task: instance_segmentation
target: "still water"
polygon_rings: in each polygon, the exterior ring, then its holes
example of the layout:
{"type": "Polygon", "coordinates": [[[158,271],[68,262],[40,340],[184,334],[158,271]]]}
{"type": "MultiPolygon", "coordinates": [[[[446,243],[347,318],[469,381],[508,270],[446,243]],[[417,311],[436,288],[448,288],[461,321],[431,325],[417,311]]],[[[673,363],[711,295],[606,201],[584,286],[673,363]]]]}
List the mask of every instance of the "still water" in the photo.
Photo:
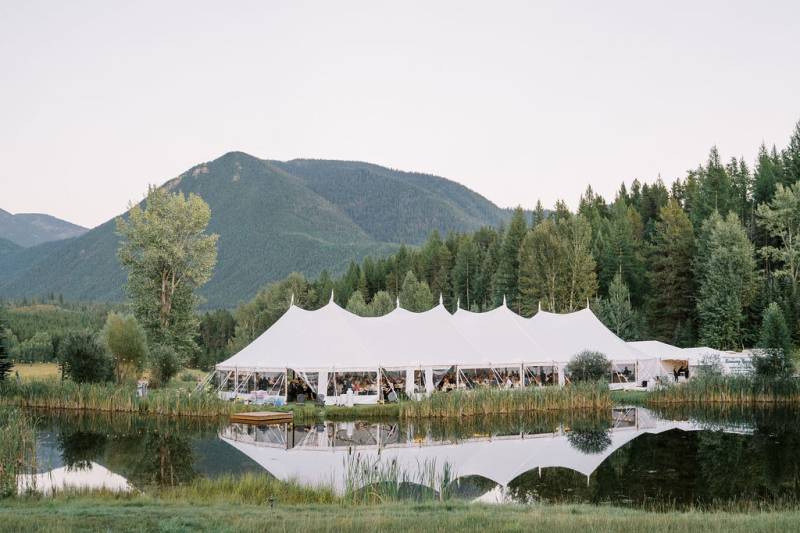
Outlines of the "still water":
{"type": "Polygon", "coordinates": [[[729,410],[656,412],[641,408],[629,408],[591,414],[485,418],[449,422],[331,422],[257,427],[244,425],[118,416],[39,415],[36,488],[44,492],[67,485],[128,490],[185,483],[199,477],[260,472],[313,485],[331,485],[341,490],[353,479],[354,465],[367,470],[392,469],[405,483],[427,485],[438,491],[445,482],[452,497],[489,502],[607,502],[624,505],[667,504],[677,506],[744,501],[770,502],[800,500],[800,429],[796,410],[729,410]]]}

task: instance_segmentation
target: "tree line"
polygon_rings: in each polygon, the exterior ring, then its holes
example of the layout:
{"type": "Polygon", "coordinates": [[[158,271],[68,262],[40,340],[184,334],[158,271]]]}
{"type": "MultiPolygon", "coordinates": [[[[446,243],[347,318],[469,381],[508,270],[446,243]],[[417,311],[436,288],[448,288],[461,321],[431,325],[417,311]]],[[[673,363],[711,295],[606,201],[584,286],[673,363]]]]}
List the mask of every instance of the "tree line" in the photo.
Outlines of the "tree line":
{"type": "MultiPolygon", "coordinates": [[[[132,316],[118,312],[73,317],[64,325],[60,315],[24,320],[8,312],[12,328],[0,327],[1,356],[34,359],[41,353],[59,354],[65,368],[79,368],[66,362],[70,353],[107,362],[92,367],[105,369],[103,379],[137,377],[146,365],[159,380],[169,379],[183,364],[205,369],[254,340],[285,312],[291,299],[304,309],[317,309],[333,298],[338,304],[361,316],[382,316],[399,304],[412,311],[430,310],[439,300],[453,313],[457,307],[480,312],[505,304],[524,317],[541,310],[567,314],[590,306],[607,326],[625,340],[656,339],[680,346],[700,345],[734,350],[771,343],[792,350],[800,338],[800,121],[784,149],[761,147],[752,169],[741,157],[723,162],[716,147],[711,149],[707,161],[668,187],[663,182],[623,184],[612,199],[603,198],[588,187],[574,212],[561,200],[549,211],[539,201],[530,213],[517,208],[507,226],[485,227],[471,233],[432,233],[421,247],[402,246],[394,255],[352,262],[344,273],[335,277],[324,271],[314,280],[295,273],[264,288],[234,311],[220,310],[198,315],[196,290],[210,279],[216,260],[216,235],[206,234],[211,209],[200,197],[150,188],[144,207],[134,206],[116,224],[122,243],[117,255],[128,274],[127,292],[132,316]],[[49,321],[48,340],[36,320],[49,321]]],[[[58,309],[69,307],[59,300],[58,309]]]]}
{"type": "Polygon", "coordinates": [[[297,305],[312,310],[328,302],[332,293],[336,303],[362,316],[379,316],[392,310],[398,297],[403,308],[419,311],[431,308],[441,298],[451,313],[458,307],[481,312],[500,306],[504,299],[511,310],[528,317],[540,310],[562,313],[577,311],[589,305],[605,324],[626,340],[655,339],[684,347],[698,345],[735,350],[759,345],[765,313],[771,305],[780,312],[770,316],[785,323],[793,345],[800,339],[800,122],[783,150],[761,146],[752,169],[741,157],[723,162],[716,147],[711,149],[707,161],[668,187],[659,179],[652,183],[634,182],[620,187],[613,199],[605,199],[588,187],[574,212],[561,200],[549,211],[539,201],[529,216],[519,207],[506,227],[482,228],[472,233],[450,233],[444,236],[435,230],[420,248],[402,247],[394,255],[351,263],[343,275],[333,278],[326,271],[313,281],[296,274],[262,289],[252,300],[238,307],[234,313],[235,333],[229,345],[232,352],[244,346],[269,327],[284,312],[292,295],[297,305]]]}

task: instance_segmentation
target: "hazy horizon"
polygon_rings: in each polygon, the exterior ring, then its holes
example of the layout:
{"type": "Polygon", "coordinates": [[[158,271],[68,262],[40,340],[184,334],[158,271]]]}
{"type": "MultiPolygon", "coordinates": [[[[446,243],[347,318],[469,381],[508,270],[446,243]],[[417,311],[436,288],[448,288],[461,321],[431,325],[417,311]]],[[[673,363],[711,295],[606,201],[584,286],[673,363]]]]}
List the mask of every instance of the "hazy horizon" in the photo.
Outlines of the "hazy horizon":
{"type": "Polygon", "coordinates": [[[663,179],[667,185],[701,163],[715,144],[723,158],[742,157],[751,165],[761,142],[783,148],[800,116],[800,3],[786,1],[761,5],[744,2],[673,3],[655,6],[635,2],[505,3],[498,5],[458,2],[392,4],[371,2],[242,2],[233,6],[202,2],[112,4],[96,1],[64,3],[32,2],[0,5],[0,114],[0,208],[13,213],[42,212],[91,228],[122,212],[130,201],[140,201],[148,184],[160,184],[199,163],[239,150],[263,159],[315,158],[364,161],[402,170],[433,174],[457,181],[503,207],[532,207],[539,198],[546,207],[563,198],[573,208],[587,185],[610,200],[622,181],[663,179]]]}

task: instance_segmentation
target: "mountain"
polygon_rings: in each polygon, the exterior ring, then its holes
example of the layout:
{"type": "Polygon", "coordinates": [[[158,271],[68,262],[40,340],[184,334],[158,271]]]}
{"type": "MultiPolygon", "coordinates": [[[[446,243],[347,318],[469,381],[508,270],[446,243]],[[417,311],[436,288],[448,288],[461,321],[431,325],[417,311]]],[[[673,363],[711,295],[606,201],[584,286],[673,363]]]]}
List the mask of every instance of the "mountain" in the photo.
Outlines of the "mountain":
{"type": "MultiPolygon", "coordinates": [[[[344,270],[351,260],[359,260],[368,255],[386,255],[397,249],[401,243],[420,244],[434,228],[445,234],[449,230],[468,231],[508,220],[510,213],[463,186],[440,177],[398,171],[366,163],[316,160],[269,161],[238,152],[231,152],[213,161],[197,165],[163,185],[168,190],[199,194],[211,207],[212,215],[209,231],[219,234],[218,261],[214,275],[201,292],[210,307],[233,306],[251,297],[263,285],[297,271],[316,277],[324,268],[335,274],[344,270]]],[[[118,240],[113,219],[73,239],[46,243],[0,256],[0,296],[17,297],[56,293],[75,300],[122,300],[125,277],[116,259],[118,240]]]]}
{"type": "Polygon", "coordinates": [[[1,257],[17,253],[22,247],[15,243],[11,241],[6,239],[0,238],[0,257],[1,257]]]}
{"type": "Polygon", "coordinates": [[[23,247],[28,247],[47,242],[77,237],[89,230],[85,228],[46,214],[28,213],[12,214],[0,208],[0,237],[23,247]]]}

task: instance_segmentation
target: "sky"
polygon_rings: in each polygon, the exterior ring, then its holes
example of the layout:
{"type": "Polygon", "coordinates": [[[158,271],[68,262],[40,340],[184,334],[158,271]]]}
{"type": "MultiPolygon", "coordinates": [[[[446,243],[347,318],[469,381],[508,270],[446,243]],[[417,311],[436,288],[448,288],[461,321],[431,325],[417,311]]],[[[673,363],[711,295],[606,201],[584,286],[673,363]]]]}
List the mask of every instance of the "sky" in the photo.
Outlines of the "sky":
{"type": "Polygon", "coordinates": [[[13,212],[44,212],[91,228],[124,211],[129,202],[142,199],[148,184],[160,184],[197,164],[236,149],[266,159],[320,158],[358,160],[447,177],[470,187],[501,206],[552,206],[558,198],[574,207],[588,184],[610,200],[622,181],[664,179],[668,184],[705,160],[711,146],[717,145],[723,157],[743,157],[752,163],[760,144],[785,146],[800,115],[800,1],[549,2],[381,1],[135,2],[0,1],[0,208],[13,212]]]}

